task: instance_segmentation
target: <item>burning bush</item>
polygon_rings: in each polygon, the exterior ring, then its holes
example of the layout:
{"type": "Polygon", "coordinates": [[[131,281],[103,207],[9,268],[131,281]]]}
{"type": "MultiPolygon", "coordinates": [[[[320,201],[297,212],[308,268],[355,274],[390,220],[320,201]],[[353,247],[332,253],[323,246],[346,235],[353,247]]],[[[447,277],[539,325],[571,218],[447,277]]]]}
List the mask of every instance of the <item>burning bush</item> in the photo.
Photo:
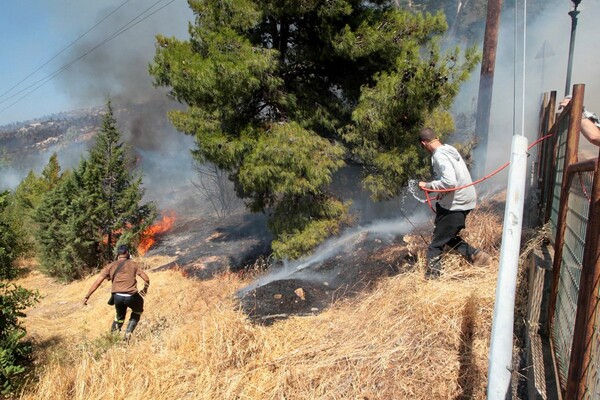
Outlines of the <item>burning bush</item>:
{"type": "Polygon", "coordinates": [[[169,231],[172,227],[176,219],[176,215],[174,211],[170,211],[161,217],[163,218],[157,223],[152,225],[145,230],[142,235],[139,244],[137,248],[139,255],[144,255],[156,242],[158,238],[161,235],[169,231]]]}

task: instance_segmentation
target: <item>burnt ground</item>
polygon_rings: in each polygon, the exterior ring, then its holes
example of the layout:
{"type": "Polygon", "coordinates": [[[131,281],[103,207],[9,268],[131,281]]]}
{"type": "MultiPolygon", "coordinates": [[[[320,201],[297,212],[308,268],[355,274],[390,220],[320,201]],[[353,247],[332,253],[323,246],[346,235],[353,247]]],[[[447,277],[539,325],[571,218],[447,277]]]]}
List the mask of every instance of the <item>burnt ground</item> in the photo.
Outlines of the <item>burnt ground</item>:
{"type": "Polygon", "coordinates": [[[272,237],[267,228],[265,215],[239,212],[221,220],[211,217],[202,218],[198,217],[178,216],[173,228],[166,234],[158,238],[156,245],[145,254],[150,255],[157,255],[176,256],[175,260],[158,268],[158,270],[173,268],[178,268],[186,275],[201,279],[209,279],[218,274],[228,270],[236,271],[241,270],[252,264],[259,258],[270,254],[272,237]]]}
{"type": "MultiPolygon", "coordinates": [[[[252,284],[238,293],[240,308],[255,322],[267,324],[294,315],[314,314],[322,311],[336,301],[353,296],[371,288],[379,279],[397,274],[412,268],[416,260],[416,249],[424,243],[416,236],[405,237],[397,232],[393,234],[375,235],[365,228],[362,232],[343,236],[341,244],[335,244],[335,251],[329,255],[327,248],[315,253],[327,253],[322,259],[303,264],[287,264],[270,262],[265,276],[260,277],[252,284]]],[[[270,260],[272,236],[267,227],[267,217],[263,214],[252,214],[242,209],[224,219],[218,219],[211,213],[207,212],[206,204],[190,200],[190,204],[180,204],[182,198],[192,198],[187,191],[170,193],[166,198],[177,199],[167,208],[188,211],[179,212],[171,230],[162,236],[157,237],[157,243],[145,254],[176,257],[174,261],[161,266],[155,270],[176,268],[187,276],[199,279],[208,279],[227,271],[255,274],[257,265],[266,263],[258,260],[270,260]]],[[[407,229],[403,233],[413,230],[414,226],[407,229]]]]}
{"type": "MultiPolygon", "coordinates": [[[[400,235],[383,239],[366,232],[356,235],[338,249],[337,253],[317,262],[312,261],[306,265],[284,265],[280,262],[270,266],[266,278],[259,277],[256,282],[238,293],[240,307],[253,322],[267,324],[296,315],[306,315],[319,313],[338,300],[354,296],[371,288],[379,279],[397,274],[412,268],[416,260],[416,249],[420,241],[413,236],[404,238],[400,235]]],[[[200,218],[192,216],[179,216],[172,229],[158,240],[156,244],[146,255],[157,255],[176,256],[175,260],[156,269],[161,270],[176,268],[187,276],[205,280],[226,271],[245,271],[255,264],[257,260],[270,254],[272,237],[267,228],[265,215],[240,212],[220,221],[213,218],[200,218]]]]}
{"type": "Polygon", "coordinates": [[[365,234],[353,245],[353,249],[341,253],[336,256],[295,271],[269,282],[255,287],[251,286],[239,292],[239,296],[241,308],[253,321],[267,325],[294,315],[307,315],[319,313],[337,300],[352,297],[373,287],[378,280],[409,270],[415,265],[416,257],[413,248],[400,237],[387,242],[365,234]]]}

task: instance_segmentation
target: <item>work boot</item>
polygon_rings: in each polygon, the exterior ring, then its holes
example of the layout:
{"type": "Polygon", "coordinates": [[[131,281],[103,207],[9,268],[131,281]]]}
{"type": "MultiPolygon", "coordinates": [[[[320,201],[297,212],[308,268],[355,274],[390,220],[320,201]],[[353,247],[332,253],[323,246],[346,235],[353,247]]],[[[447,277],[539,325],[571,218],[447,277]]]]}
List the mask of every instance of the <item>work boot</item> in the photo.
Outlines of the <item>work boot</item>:
{"type": "Polygon", "coordinates": [[[137,319],[130,319],[125,333],[130,335],[135,329],[137,325],[138,321],[137,319]]]}
{"type": "Polygon", "coordinates": [[[436,279],[440,277],[442,270],[442,264],[441,257],[436,257],[428,261],[427,264],[425,271],[425,278],[428,279],[436,279]]]}
{"type": "Polygon", "coordinates": [[[488,266],[491,262],[491,256],[487,253],[483,251],[479,250],[472,257],[472,261],[473,265],[478,266],[488,266]]]}
{"type": "Polygon", "coordinates": [[[122,327],[123,323],[119,323],[118,321],[113,321],[111,327],[111,332],[120,332],[122,327]]]}

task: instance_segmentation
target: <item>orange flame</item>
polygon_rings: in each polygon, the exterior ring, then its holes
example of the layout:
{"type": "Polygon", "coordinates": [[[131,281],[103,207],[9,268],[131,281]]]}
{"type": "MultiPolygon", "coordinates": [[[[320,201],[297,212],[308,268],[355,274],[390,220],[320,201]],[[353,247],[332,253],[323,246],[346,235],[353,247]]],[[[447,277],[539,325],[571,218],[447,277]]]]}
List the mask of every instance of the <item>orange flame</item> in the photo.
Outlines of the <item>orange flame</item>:
{"type": "Polygon", "coordinates": [[[158,237],[171,229],[175,221],[176,217],[175,213],[172,211],[162,217],[161,221],[149,227],[143,232],[142,237],[138,246],[138,253],[143,256],[155,243],[158,237]]]}

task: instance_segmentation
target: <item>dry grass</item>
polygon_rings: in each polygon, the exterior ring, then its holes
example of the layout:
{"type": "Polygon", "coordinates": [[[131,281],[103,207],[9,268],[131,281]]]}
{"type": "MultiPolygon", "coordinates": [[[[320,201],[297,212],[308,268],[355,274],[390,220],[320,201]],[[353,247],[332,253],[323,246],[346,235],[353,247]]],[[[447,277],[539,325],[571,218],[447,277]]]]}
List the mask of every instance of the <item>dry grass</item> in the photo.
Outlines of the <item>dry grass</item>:
{"type": "MultiPolygon", "coordinates": [[[[152,266],[160,264],[152,259],[145,260],[153,284],[146,300],[146,311],[130,344],[106,336],[112,317],[112,308],[106,305],[109,284],[104,284],[85,308],[80,301],[95,278],[62,287],[33,271],[18,283],[30,288],[38,288],[45,297],[39,305],[29,311],[26,321],[28,332],[40,345],[37,375],[21,398],[28,399],[424,399],[484,399],[489,341],[497,267],[476,268],[454,256],[448,256],[445,274],[438,280],[428,281],[423,278],[422,264],[410,272],[381,281],[375,290],[353,299],[340,302],[318,316],[291,318],[268,327],[252,325],[238,309],[234,297],[237,289],[248,283],[237,275],[225,274],[209,281],[189,280],[176,271],[151,272],[152,266]]],[[[493,255],[497,255],[499,219],[489,212],[477,212],[469,216],[467,237],[493,255]]]]}

